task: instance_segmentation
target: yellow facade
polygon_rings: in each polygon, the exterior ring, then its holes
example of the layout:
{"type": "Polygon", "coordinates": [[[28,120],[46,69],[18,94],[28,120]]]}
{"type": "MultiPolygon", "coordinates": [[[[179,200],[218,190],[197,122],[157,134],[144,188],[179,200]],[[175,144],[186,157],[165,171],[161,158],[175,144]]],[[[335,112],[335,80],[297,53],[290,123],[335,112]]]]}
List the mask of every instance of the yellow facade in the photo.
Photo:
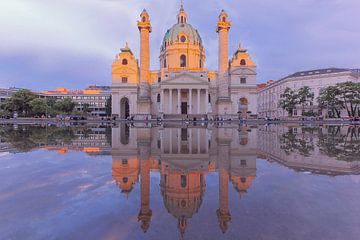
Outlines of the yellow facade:
{"type": "Polygon", "coordinates": [[[127,44],[126,44],[125,48],[122,48],[120,53],[116,55],[116,58],[112,66],[112,79],[113,83],[122,84],[136,84],[136,86],[139,82],[139,68],[138,63],[134,56],[132,52],[129,48],[127,44]]]}
{"type": "MultiPolygon", "coordinates": [[[[206,69],[206,54],[202,39],[197,29],[189,23],[187,14],[182,5],[176,17],[178,21],[166,31],[160,49],[158,70],[150,70],[150,34],[152,30],[150,17],[147,11],[143,10],[137,23],[140,35],[140,60],[138,64],[130,50],[126,46],[126,51],[122,51],[113,65],[112,82],[112,115],[121,119],[132,118],[136,120],[148,120],[154,118],[182,119],[186,118],[199,119],[213,119],[217,117],[239,118],[239,98],[245,98],[249,100],[247,109],[255,114],[257,105],[254,95],[256,87],[252,84],[255,74],[251,72],[251,83],[233,87],[231,78],[237,78],[241,75],[232,77],[229,66],[229,32],[231,25],[226,12],[222,10],[216,22],[216,31],[218,35],[218,67],[217,71],[206,69]],[[129,58],[128,67],[121,64],[122,58],[129,58]],[[127,83],[121,80],[127,77],[129,79],[127,83]]],[[[255,64],[247,53],[237,52],[231,63],[231,68],[253,68],[255,64]],[[246,59],[246,65],[242,66],[236,62],[238,57],[246,59]]],[[[248,72],[241,73],[243,79],[248,72]]]]}

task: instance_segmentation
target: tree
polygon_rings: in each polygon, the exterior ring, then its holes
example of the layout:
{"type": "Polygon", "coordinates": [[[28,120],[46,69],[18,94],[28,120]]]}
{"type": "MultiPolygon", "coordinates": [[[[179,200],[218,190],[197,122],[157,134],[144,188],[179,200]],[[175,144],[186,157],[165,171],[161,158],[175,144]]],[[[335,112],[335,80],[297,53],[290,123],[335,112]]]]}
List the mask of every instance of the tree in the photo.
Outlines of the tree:
{"type": "Polygon", "coordinates": [[[339,88],[339,94],[338,98],[340,98],[340,100],[345,108],[347,112],[349,117],[354,117],[359,115],[358,108],[359,103],[360,105],[360,83],[356,83],[348,81],[349,82],[339,83],[335,85],[339,88]]]}
{"type": "Polygon", "coordinates": [[[280,99],[281,98],[279,102],[280,107],[287,111],[290,116],[293,116],[293,111],[295,108],[298,102],[297,96],[296,92],[291,89],[288,87],[287,87],[284,92],[284,93],[280,95],[280,99]]]}
{"type": "Polygon", "coordinates": [[[30,102],[37,97],[36,96],[35,94],[28,90],[20,90],[16,92],[11,96],[11,97],[6,100],[5,104],[4,109],[12,113],[16,111],[21,116],[29,116],[31,112],[31,109],[30,102]]]}
{"type": "Polygon", "coordinates": [[[112,113],[112,97],[110,96],[106,101],[105,109],[107,117],[108,115],[109,117],[112,113]]]}
{"type": "Polygon", "coordinates": [[[339,88],[336,86],[330,86],[326,88],[321,90],[318,98],[317,98],[319,109],[322,110],[326,109],[328,112],[330,118],[340,118],[341,116],[341,111],[344,107],[341,100],[338,97],[340,94],[339,88]]]}
{"type": "Polygon", "coordinates": [[[360,94],[360,83],[348,82],[342,82],[344,83],[339,83],[334,86],[330,86],[326,88],[321,91],[318,99],[319,107],[322,109],[328,109],[331,113],[332,116],[341,117],[341,110],[346,109],[349,117],[354,117],[359,116],[360,94]]]}
{"type": "Polygon", "coordinates": [[[302,106],[302,115],[308,115],[303,113],[305,113],[305,106],[308,105],[312,105],[314,97],[314,94],[308,86],[305,86],[301,88],[297,91],[296,97],[297,95],[297,104],[303,105],[302,106]]]}
{"type": "Polygon", "coordinates": [[[32,100],[29,104],[31,108],[32,113],[36,115],[46,115],[48,109],[47,100],[42,98],[36,98],[32,100]]]}
{"type": "Polygon", "coordinates": [[[54,108],[59,111],[66,113],[71,113],[74,109],[76,105],[76,103],[71,100],[73,99],[68,98],[64,98],[64,99],[55,103],[54,108]]]}

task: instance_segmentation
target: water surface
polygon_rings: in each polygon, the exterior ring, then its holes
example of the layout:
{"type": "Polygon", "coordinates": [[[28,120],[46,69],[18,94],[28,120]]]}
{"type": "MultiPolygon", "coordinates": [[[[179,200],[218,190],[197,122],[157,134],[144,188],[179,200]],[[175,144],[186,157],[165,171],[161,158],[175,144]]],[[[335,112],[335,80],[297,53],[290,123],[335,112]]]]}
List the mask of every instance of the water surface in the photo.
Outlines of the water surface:
{"type": "Polygon", "coordinates": [[[176,126],[138,127],[123,125],[109,127],[103,126],[39,126],[8,125],[0,127],[0,239],[203,239],[360,239],[360,128],[345,126],[222,126],[176,126]]]}

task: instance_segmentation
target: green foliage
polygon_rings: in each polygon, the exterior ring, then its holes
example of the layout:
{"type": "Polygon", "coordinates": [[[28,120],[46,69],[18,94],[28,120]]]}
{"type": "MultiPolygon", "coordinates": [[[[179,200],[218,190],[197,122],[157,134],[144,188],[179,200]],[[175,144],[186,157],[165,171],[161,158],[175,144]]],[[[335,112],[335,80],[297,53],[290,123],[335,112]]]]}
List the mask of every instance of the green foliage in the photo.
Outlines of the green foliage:
{"type": "Polygon", "coordinates": [[[55,146],[57,145],[62,146],[71,143],[76,137],[73,129],[69,127],[65,127],[59,128],[55,126],[46,126],[48,127],[37,126],[21,125],[16,129],[9,125],[5,125],[0,127],[0,134],[2,138],[5,142],[8,142],[18,150],[21,151],[29,151],[40,146],[44,146],[48,145],[55,146]]]}
{"type": "Polygon", "coordinates": [[[13,113],[13,112],[17,112],[19,116],[27,116],[31,114],[31,110],[30,102],[36,98],[35,94],[28,90],[20,90],[15,93],[9,98],[6,101],[4,105],[4,110],[13,113]]]}
{"type": "Polygon", "coordinates": [[[297,105],[301,105],[304,113],[303,115],[305,116],[310,115],[308,114],[313,115],[313,111],[306,112],[305,110],[305,106],[309,105],[313,105],[312,104],[314,98],[314,94],[308,86],[304,86],[296,91],[289,88],[286,88],[283,94],[280,95],[281,98],[279,102],[279,106],[288,112],[291,117],[293,114],[293,112],[297,105]]]}
{"type": "Polygon", "coordinates": [[[360,83],[348,82],[339,83],[334,86],[330,86],[322,90],[317,100],[320,108],[328,110],[330,117],[340,117],[341,110],[346,109],[349,117],[354,117],[359,116],[360,107],[359,109],[360,101],[360,83]]]}
{"type": "Polygon", "coordinates": [[[307,128],[302,129],[302,133],[300,134],[295,133],[293,129],[289,127],[289,131],[279,137],[279,141],[281,145],[281,149],[283,149],[286,154],[289,155],[292,153],[297,153],[303,156],[305,156],[309,157],[314,150],[314,142],[312,138],[310,138],[306,137],[305,133],[308,131],[314,131],[311,129],[305,129],[307,128]]]}
{"type": "Polygon", "coordinates": [[[311,114],[312,111],[306,112],[305,110],[305,106],[310,105],[312,105],[314,98],[314,94],[308,86],[304,86],[298,90],[296,94],[297,100],[297,104],[302,105],[303,113],[305,113],[301,115],[306,116],[310,114],[311,114]]]}
{"type": "Polygon", "coordinates": [[[330,114],[329,115],[330,118],[339,118],[341,117],[340,113],[343,108],[342,100],[341,102],[338,98],[340,91],[338,87],[336,86],[330,86],[326,88],[321,90],[318,98],[317,99],[319,108],[322,110],[327,109],[330,114]]]}
{"type": "Polygon", "coordinates": [[[47,113],[48,106],[47,104],[47,100],[42,98],[35,98],[29,102],[29,105],[33,114],[39,116],[48,114],[47,113]]]}
{"type": "Polygon", "coordinates": [[[68,114],[72,112],[73,112],[74,109],[76,105],[76,103],[71,100],[73,99],[67,98],[62,99],[64,100],[58,101],[54,104],[54,108],[58,111],[63,112],[68,114]]]}
{"type": "Polygon", "coordinates": [[[349,127],[337,126],[328,126],[323,129],[319,135],[319,139],[318,144],[320,152],[330,157],[333,157],[339,160],[344,161],[352,162],[353,161],[359,161],[360,151],[360,128],[349,127]]]}
{"type": "Polygon", "coordinates": [[[295,108],[297,104],[297,97],[295,91],[287,87],[284,92],[284,93],[280,95],[281,98],[279,102],[280,107],[287,111],[291,117],[293,115],[293,111],[295,108]]]}

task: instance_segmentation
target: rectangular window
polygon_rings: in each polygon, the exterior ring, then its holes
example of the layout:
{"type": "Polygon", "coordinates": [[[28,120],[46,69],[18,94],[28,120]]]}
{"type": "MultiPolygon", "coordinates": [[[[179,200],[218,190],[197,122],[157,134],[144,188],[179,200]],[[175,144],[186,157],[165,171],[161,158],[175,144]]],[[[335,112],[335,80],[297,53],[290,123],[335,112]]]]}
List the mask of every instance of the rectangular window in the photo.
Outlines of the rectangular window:
{"type": "Polygon", "coordinates": [[[122,83],[127,83],[128,82],[128,78],[126,77],[122,77],[122,83]]]}
{"type": "Polygon", "coordinates": [[[240,83],[242,84],[246,84],[246,78],[240,78],[240,83]]]}

